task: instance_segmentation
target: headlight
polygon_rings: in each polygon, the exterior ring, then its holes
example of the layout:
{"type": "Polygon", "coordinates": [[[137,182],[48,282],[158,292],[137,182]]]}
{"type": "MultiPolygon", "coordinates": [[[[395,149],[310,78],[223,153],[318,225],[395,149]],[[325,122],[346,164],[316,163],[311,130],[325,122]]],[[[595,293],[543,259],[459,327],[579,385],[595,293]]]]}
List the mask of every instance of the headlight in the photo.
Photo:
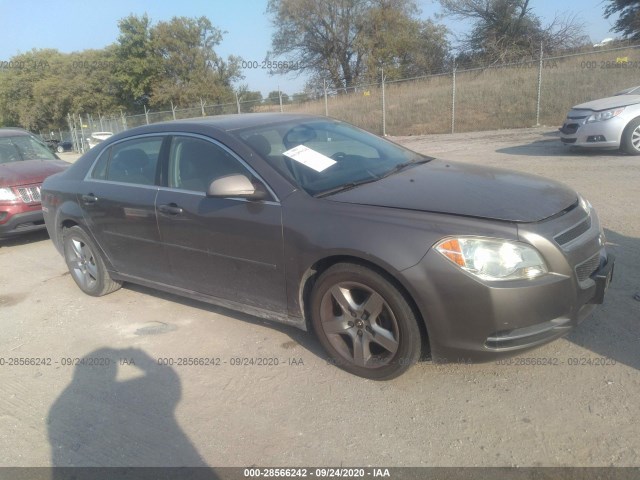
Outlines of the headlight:
{"type": "Polygon", "coordinates": [[[592,204],[591,206],[590,202],[580,195],[579,196],[579,202],[580,206],[587,214],[589,216],[592,208],[592,204]]]}
{"type": "Polygon", "coordinates": [[[610,119],[619,115],[624,111],[625,107],[618,107],[620,108],[613,109],[597,112],[588,117],[587,122],[588,123],[603,121],[610,119]]]}
{"type": "Polygon", "coordinates": [[[436,245],[436,250],[462,269],[480,278],[487,280],[499,280],[530,279],[542,275],[548,271],[546,264],[536,249],[524,243],[506,240],[468,237],[461,237],[457,238],[445,238],[436,245]]]}
{"type": "Polygon", "coordinates": [[[13,201],[17,199],[17,198],[10,188],[0,188],[0,201],[13,201]]]}

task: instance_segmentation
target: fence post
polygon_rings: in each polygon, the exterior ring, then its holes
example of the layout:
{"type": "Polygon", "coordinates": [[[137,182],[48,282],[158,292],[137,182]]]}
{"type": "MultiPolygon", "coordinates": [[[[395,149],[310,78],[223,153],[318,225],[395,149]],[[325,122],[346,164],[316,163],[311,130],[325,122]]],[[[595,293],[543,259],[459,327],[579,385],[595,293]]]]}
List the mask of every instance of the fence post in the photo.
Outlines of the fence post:
{"type": "Polygon", "coordinates": [[[386,117],[385,96],[385,84],[384,71],[385,70],[381,69],[381,82],[382,104],[382,135],[386,137],[386,117]]]}
{"type": "Polygon", "coordinates": [[[452,107],[451,130],[452,135],[455,131],[455,107],[456,85],[456,71],[457,67],[454,62],[454,64],[452,72],[452,107]]]}
{"type": "Polygon", "coordinates": [[[76,150],[77,144],[74,137],[74,130],[72,126],[71,119],[71,117],[69,113],[67,113],[67,119],[69,127],[69,132],[71,137],[71,141],[73,145],[73,149],[76,150]]]}
{"type": "Polygon", "coordinates": [[[172,101],[171,100],[171,104],[172,116],[173,120],[177,120],[176,119],[175,111],[176,109],[172,101]]]}
{"type": "Polygon", "coordinates": [[[241,114],[241,108],[239,100],[238,94],[239,93],[235,92],[236,101],[237,105],[237,113],[240,114],[241,114]]]}
{"type": "Polygon", "coordinates": [[[85,139],[84,132],[81,115],[79,114],[78,114],[80,126],[81,136],[81,153],[85,153],[85,139]]]}
{"type": "Polygon", "coordinates": [[[327,92],[326,79],[323,79],[323,88],[324,94],[325,112],[325,116],[328,116],[328,105],[327,92]]]}
{"type": "Polygon", "coordinates": [[[541,91],[542,74],[543,62],[543,44],[541,41],[540,45],[539,66],[538,76],[537,95],[536,119],[536,127],[540,125],[540,113],[541,91]]]}
{"type": "Polygon", "coordinates": [[[123,130],[126,130],[127,128],[126,118],[122,110],[120,110],[121,117],[123,128],[123,130]]]}

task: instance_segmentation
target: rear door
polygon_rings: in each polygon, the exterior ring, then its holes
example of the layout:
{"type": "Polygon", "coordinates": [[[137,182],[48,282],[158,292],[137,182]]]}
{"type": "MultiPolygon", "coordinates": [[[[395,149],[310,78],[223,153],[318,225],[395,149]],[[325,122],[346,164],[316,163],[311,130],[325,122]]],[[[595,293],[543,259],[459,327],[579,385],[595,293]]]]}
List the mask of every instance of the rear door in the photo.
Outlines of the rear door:
{"type": "Polygon", "coordinates": [[[77,196],[89,228],[117,271],[148,280],[166,282],[170,277],[168,263],[160,240],[155,209],[155,202],[158,191],[159,168],[163,142],[168,137],[156,135],[148,135],[130,139],[114,144],[103,152],[83,183],[83,191],[77,196]]]}
{"type": "Polygon", "coordinates": [[[166,249],[173,276],[173,284],[182,288],[276,312],[286,312],[284,277],[281,208],[275,197],[268,201],[253,202],[240,199],[206,197],[205,192],[213,179],[232,174],[243,174],[255,181],[261,181],[249,167],[226,147],[208,138],[194,135],[175,135],[172,139],[167,162],[167,186],[160,189],[156,202],[160,235],[166,249]]]}

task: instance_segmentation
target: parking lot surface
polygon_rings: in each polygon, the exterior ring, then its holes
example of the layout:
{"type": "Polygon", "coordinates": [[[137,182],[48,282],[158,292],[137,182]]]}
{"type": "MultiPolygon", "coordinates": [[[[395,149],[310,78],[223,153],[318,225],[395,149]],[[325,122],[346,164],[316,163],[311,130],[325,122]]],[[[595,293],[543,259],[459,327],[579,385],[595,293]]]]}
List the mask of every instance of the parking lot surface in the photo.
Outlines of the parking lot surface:
{"type": "Polygon", "coordinates": [[[318,466],[640,466],[640,346],[640,301],[633,298],[640,290],[640,158],[609,152],[581,152],[562,147],[555,132],[545,128],[397,138],[392,139],[418,151],[451,160],[503,167],[558,179],[579,191],[596,207],[617,262],[615,276],[603,306],[566,337],[508,361],[475,365],[419,363],[401,377],[385,383],[358,378],[332,366],[311,334],[228,310],[133,285],[101,298],[86,297],[73,283],[64,262],[44,232],[0,242],[0,466],[318,466]]]}

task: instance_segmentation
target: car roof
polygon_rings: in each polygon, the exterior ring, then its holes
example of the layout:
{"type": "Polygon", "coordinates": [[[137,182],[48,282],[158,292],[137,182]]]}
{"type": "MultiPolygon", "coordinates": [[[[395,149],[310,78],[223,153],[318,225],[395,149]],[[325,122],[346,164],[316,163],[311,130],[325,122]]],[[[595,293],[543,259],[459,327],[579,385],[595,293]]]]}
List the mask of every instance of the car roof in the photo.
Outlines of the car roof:
{"type": "Polygon", "coordinates": [[[32,134],[31,133],[23,129],[19,128],[0,128],[0,137],[19,136],[29,136],[32,134]]]}
{"type": "Polygon", "coordinates": [[[209,126],[227,132],[241,129],[271,125],[295,121],[327,120],[328,117],[304,114],[284,113],[247,113],[243,114],[233,114],[204,117],[199,117],[188,119],[160,122],[136,128],[136,133],[140,133],[146,130],[152,131],[156,128],[170,125],[180,129],[191,126],[209,126]]]}

